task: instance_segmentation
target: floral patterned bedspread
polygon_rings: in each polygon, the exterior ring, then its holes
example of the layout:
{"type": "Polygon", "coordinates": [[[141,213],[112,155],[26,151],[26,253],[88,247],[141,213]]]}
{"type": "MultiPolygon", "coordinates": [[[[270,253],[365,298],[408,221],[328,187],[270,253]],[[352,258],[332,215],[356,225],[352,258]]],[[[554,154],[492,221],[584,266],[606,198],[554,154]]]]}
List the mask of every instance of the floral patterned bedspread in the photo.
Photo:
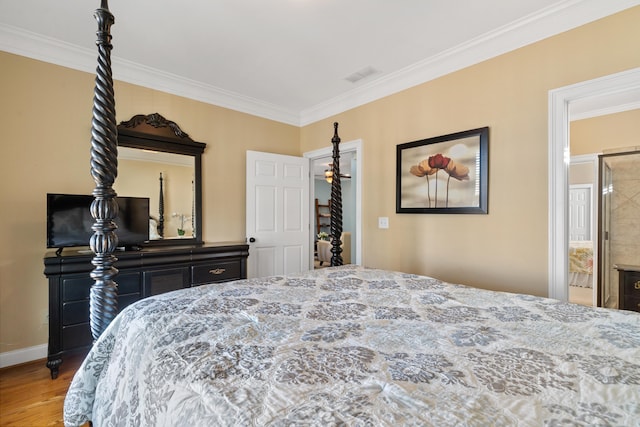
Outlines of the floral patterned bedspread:
{"type": "Polygon", "coordinates": [[[65,425],[79,425],[91,419],[94,426],[460,426],[592,426],[638,426],[640,422],[640,314],[581,306],[533,296],[494,292],[446,283],[427,277],[344,265],[291,276],[248,280],[200,286],[145,299],[124,309],[98,340],[74,378],[64,404],[65,425]]]}
{"type": "Polygon", "coordinates": [[[569,245],[569,272],[588,274],[593,274],[593,245],[591,241],[572,241],[569,245]]]}

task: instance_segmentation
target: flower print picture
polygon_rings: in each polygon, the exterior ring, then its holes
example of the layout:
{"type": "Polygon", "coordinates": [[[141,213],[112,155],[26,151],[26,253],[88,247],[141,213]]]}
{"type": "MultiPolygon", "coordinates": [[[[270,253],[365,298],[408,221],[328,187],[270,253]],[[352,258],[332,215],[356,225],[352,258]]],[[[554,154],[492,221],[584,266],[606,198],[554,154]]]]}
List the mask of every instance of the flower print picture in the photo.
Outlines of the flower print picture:
{"type": "Polygon", "coordinates": [[[461,164],[450,158],[446,157],[441,154],[438,154],[422,161],[417,165],[411,166],[410,172],[417,177],[426,177],[427,181],[427,197],[428,199],[427,208],[438,207],[438,178],[437,174],[443,169],[448,175],[446,182],[446,194],[444,200],[444,207],[448,207],[449,199],[449,189],[451,176],[458,180],[469,180],[469,169],[466,165],[461,164]],[[430,192],[429,179],[429,175],[435,175],[435,192],[433,200],[430,192]]]}
{"type": "Polygon", "coordinates": [[[488,127],[477,129],[397,145],[396,198],[396,213],[487,213],[488,141],[488,127]]]}

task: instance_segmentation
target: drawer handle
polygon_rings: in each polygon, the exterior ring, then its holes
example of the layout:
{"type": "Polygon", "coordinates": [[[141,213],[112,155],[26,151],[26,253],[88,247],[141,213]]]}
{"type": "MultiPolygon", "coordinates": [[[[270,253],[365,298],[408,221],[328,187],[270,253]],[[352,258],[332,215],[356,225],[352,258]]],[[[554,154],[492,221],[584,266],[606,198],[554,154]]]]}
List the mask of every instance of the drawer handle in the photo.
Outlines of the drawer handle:
{"type": "Polygon", "coordinates": [[[217,268],[215,269],[209,270],[209,273],[216,275],[218,275],[222,274],[227,270],[223,268],[217,268]]]}
{"type": "Polygon", "coordinates": [[[636,281],[634,285],[635,289],[638,290],[640,289],[640,280],[638,281],[636,281]]]}

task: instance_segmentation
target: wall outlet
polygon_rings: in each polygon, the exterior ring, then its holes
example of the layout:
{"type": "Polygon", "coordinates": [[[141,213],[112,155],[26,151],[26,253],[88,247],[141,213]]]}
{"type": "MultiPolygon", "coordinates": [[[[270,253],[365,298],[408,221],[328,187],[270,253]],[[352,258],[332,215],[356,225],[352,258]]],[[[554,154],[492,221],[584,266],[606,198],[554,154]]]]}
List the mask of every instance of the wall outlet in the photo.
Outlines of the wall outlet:
{"type": "Polygon", "coordinates": [[[379,217],[378,220],[378,227],[381,229],[388,229],[389,227],[389,218],[387,217],[379,217]]]}

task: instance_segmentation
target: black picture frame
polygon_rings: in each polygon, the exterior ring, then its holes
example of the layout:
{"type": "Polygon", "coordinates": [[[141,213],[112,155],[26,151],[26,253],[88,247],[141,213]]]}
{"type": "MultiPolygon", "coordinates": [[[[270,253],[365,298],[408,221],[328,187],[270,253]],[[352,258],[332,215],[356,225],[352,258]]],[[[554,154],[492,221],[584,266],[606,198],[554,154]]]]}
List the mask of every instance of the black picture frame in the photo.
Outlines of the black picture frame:
{"type": "Polygon", "coordinates": [[[488,161],[489,127],[474,129],[397,145],[396,168],[396,213],[470,214],[488,214],[488,161]]]}

